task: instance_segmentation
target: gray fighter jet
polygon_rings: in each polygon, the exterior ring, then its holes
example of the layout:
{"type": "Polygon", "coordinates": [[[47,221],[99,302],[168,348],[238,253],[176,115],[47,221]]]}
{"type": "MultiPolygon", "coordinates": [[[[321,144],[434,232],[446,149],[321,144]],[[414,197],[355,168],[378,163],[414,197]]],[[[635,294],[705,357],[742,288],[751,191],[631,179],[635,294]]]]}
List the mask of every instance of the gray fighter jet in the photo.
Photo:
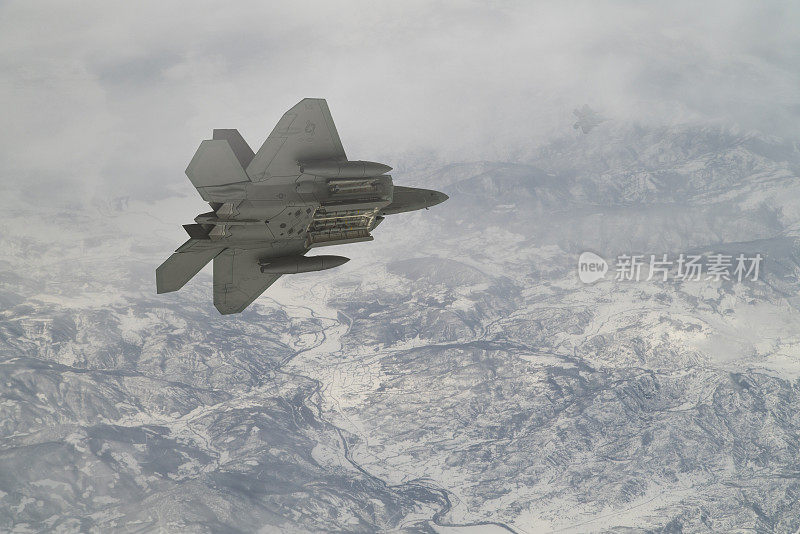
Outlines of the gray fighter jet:
{"type": "Polygon", "coordinates": [[[603,118],[595,111],[585,104],[582,108],[578,108],[573,111],[573,114],[577,117],[577,121],[573,126],[574,130],[580,128],[583,133],[587,134],[599,124],[608,120],[608,119],[603,118]]]}
{"type": "Polygon", "coordinates": [[[256,154],[236,129],[215,129],[211,140],[203,140],[185,172],[203,199],[211,204],[212,211],[198,215],[194,224],[183,225],[190,238],[156,270],[157,292],[164,293],[178,290],[212,260],[214,304],[221,314],[240,313],[282,275],[333,268],[347,262],[349,258],[327,255],[304,256],[311,248],[372,240],[371,231],[388,215],[426,208],[444,202],[449,197],[437,191],[393,185],[388,166],[378,162],[348,161],[325,99],[305,99],[285,113],[256,154]]]}

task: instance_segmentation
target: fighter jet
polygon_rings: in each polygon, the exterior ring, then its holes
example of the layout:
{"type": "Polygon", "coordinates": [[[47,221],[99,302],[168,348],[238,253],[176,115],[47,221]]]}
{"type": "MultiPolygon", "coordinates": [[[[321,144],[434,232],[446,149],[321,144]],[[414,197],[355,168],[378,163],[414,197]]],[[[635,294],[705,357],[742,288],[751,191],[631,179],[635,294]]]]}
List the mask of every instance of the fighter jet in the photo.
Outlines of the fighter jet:
{"type": "Polygon", "coordinates": [[[236,129],[214,129],[212,139],[203,141],[185,171],[189,179],[212,210],[197,216],[192,224],[183,225],[190,238],[156,269],[157,293],[164,293],[179,290],[209,262],[213,260],[213,285],[214,305],[221,314],[240,313],[282,275],[328,269],[349,261],[347,257],[328,255],[305,256],[311,248],[373,240],[371,233],[387,215],[428,208],[446,200],[448,196],[437,191],[393,185],[389,166],[376,162],[348,160],[325,100],[306,98],[284,114],[256,154],[236,129]]]}
{"type": "Polygon", "coordinates": [[[578,108],[573,111],[573,114],[579,119],[573,126],[574,130],[580,128],[584,134],[587,134],[598,125],[608,119],[603,118],[595,111],[591,109],[588,105],[584,105],[582,108],[578,108]]]}

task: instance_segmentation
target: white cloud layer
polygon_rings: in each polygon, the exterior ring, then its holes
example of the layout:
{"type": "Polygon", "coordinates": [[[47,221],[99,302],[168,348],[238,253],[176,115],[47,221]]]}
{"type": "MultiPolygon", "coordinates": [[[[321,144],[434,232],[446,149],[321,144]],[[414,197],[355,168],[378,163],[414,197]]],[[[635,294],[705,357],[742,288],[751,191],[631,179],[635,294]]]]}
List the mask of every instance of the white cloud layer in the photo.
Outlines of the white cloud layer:
{"type": "Polygon", "coordinates": [[[11,2],[0,3],[0,99],[5,113],[0,141],[0,184],[10,180],[25,181],[32,194],[63,200],[88,194],[162,196],[175,184],[186,185],[182,172],[198,144],[215,127],[238,127],[256,150],[284,110],[305,96],[327,97],[348,153],[355,159],[390,159],[396,154],[421,151],[460,161],[502,158],[553,136],[571,132],[572,108],[587,102],[615,120],[663,124],[691,121],[708,121],[797,138],[800,115],[800,10],[797,3],[739,2],[506,2],[502,3],[358,2],[335,3],[199,2],[11,2]]]}

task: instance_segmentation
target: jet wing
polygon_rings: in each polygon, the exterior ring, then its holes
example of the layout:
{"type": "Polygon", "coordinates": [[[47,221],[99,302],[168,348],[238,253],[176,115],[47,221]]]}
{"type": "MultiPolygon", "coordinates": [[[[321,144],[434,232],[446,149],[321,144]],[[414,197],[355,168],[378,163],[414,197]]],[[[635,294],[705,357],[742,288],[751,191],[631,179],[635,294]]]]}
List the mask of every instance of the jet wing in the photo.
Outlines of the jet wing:
{"type": "Polygon", "coordinates": [[[213,282],[214,304],[221,314],[231,314],[241,312],[278,279],[280,275],[261,274],[260,270],[259,259],[269,256],[270,249],[253,249],[227,248],[213,259],[213,282]]]}
{"type": "Polygon", "coordinates": [[[211,202],[225,202],[231,200],[240,200],[246,197],[246,187],[252,183],[283,177],[294,178],[300,175],[299,163],[319,160],[346,161],[346,155],[325,99],[304,99],[284,114],[259,150],[255,155],[236,129],[214,129],[213,139],[203,141],[186,169],[187,175],[204,200],[211,202]]]}
{"type": "Polygon", "coordinates": [[[259,182],[275,177],[291,177],[300,175],[298,162],[318,160],[347,160],[346,155],[329,110],[327,103],[324,99],[305,98],[285,113],[247,167],[246,173],[253,182],[259,182]]]}

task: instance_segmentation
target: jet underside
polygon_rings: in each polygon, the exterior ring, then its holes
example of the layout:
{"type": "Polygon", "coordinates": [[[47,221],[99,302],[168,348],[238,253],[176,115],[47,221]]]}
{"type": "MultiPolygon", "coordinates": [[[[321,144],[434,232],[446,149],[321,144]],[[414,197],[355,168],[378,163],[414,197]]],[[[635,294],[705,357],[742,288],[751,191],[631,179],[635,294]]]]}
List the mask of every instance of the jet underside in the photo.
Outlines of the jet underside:
{"type": "Polygon", "coordinates": [[[190,239],[156,270],[157,290],[161,293],[178,290],[210,261],[214,262],[214,304],[222,314],[241,312],[283,274],[328,269],[348,261],[340,256],[304,256],[311,248],[373,240],[371,233],[387,215],[429,207],[445,200],[447,196],[435,191],[394,186],[387,166],[379,163],[347,160],[325,100],[306,98],[286,113],[256,154],[236,130],[214,130],[213,138],[202,142],[185,173],[213,210],[196,216],[194,224],[184,225],[190,239]]]}

